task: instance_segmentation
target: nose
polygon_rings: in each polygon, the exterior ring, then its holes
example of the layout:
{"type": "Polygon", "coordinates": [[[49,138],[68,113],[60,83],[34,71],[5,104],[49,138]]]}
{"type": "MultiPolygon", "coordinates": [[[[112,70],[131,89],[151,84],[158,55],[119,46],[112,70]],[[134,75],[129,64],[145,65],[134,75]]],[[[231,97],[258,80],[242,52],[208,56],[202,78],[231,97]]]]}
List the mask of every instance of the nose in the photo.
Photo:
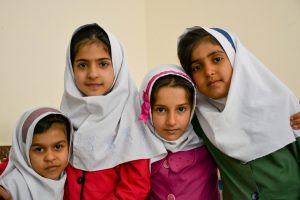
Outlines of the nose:
{"type": "Polygon", "coordinates": [[[48,150],[46,153],[45,160],[50,162],[56,159],[56,156],[54,151],[52,150],[48,150]]]}
{"type": "Polygon", "coordinates": [[[88,77],[92,79],[99,77],[98,76],[98,69],[95,63],[91,64],[91,65],[88,69],[88,77]]]}
{"type": "Polygon", "coordinates": [[[175,112],[171,111],[168,115],[167,122],[168,125],[172,126],[176,124],[176,116],[175,112]]]}
{"type": "Polygon", "coordinates": [[[204,67],[205,74],[208,78],[209,77],[215,74],[215,67],[210,63],[206,64],[204,67]]]}

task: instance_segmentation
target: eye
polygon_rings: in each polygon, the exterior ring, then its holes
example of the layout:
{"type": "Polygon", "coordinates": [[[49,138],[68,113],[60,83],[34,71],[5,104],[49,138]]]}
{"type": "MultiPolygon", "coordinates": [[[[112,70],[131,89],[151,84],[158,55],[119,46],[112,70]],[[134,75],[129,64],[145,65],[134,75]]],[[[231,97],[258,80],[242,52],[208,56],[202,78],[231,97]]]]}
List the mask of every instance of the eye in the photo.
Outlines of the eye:
{"type": "Polygon", "coordinates": [[[215,57],[214,59],[213,57],[213,62],[218,63],[222,61],[220,60],[224,60],[223,59],[222,57],[215,57]]]}
{"type": "Polygon", "coordinates": [[[157,110],[155,111],[161,113],[166,112],[166,109],[161,107],[158,107],[154,110],[157,110]]]}
{"type": "Polygon", "coordinates": [[[77,64],[77,67],[83,69],[87,67],[87,64],[82,62],[81,62],[77,64]]]}
{"type": "Polygon", "coordinates": [[[56,144],[54,148],[55,148],[56,151],[58,151],[62,149],[63,147],[63,145],[61,144],[56,144]]]}
{"type": "Polygon", "coordinates": [[[182,106],[178,108],[178,111],[181,112],[185,112],[187,109],[188,108],[182,106]]]}
{"type": "Polygon", "coordinates": [[[43,153],[45,151],[44,148],[40,147],[34,147],[33,151],[39,153],[43,153]]]}
{"type": "Polygon", "coordinates": [[[112,64],[110,62],[106,61],[101,61],[99,64],[100,67],[102,68],[106,68],[110,66],[112,64]]]}
{"type": "Polygon", "coordinates": [[[192,70],[192,72],[196,72],[200,70],[201,70],[202,66],[201,64],[196,64],[191,66],[192,70]]]}

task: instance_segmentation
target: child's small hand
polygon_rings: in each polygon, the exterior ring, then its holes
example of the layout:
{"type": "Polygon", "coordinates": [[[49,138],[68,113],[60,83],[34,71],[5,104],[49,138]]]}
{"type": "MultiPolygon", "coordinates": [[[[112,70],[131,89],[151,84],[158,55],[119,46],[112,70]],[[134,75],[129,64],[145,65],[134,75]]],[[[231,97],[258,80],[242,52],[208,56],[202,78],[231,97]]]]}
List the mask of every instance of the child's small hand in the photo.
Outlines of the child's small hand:
{"type": "Polygon", "coordinates": [[[3,200],[1,199],[6,200],[12,200],[12,198],[9,192],[4,189],[4,188],[0,186],[0,199],[3,200]]]}
{"type": "Polygon", "coordinates": [[[300,129],[300,112],[299,112],[295,114],[293,114],[290,118],[290,123],[292,128],[295,129],[300,129]]]}

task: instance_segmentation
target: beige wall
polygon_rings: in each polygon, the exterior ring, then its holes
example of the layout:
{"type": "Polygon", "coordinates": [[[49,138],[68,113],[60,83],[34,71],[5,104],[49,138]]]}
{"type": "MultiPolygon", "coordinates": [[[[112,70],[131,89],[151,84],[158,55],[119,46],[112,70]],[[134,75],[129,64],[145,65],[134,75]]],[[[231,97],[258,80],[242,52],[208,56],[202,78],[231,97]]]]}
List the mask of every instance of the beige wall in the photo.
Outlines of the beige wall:
{"type": "Polygon", "coordinates": [[[195,26],[222,27],[237,34],[244,45],[249,49],[280,79],[300,98],[300,64],[298,60],[300,57],[300,0],[289,0],[285,1],[279,0],[257,0],[247,1],[229,0],[225,1],[221,0],[212,0],[208,1],[202,0],[190,0],[186,1],[174,0],[152,0],[146,1],[148,60],[148,64],[152,67],[162,62],[179,62],[176,56],[176,44],[177,38],[183,31],[185,27],[195,26]]]}
{"type": "Polygon", "coordinates": [[[219,0],[206,1],[202,0],[189,0],[185,1],[175,0],[128,0],[124,1],[112,0],[90,0],[86,1],[80,0],[48,1],[29,0],[16,2],[0,0],[0,56],[1,60],[0,87],[1,94],[0,113],[0,144],[11,144],[11,135],[17,119],[22,112],[29,108],[36,106],[48,105],[58,107],[63,90],[63,73],[65,65],[66,48],[73,30],[81,24],[96,22],[113,32],[123,43],[127,51],[129,65],[136,83],[139,85],[148,69],[160,63],[178,63],[176,55],[176,40],[185,27],[196,25],[212,27],[222,27],[236,33],[247,47],[258,57],[285,83],[294,91],[300,99],[300,65],[298,61],[300,54],[300,1],[296,0],[261,0],[245,1],[229,0],[225,1],[219,0]]]}
{"type": "Polygon", "coordinates": [[[24,111],[32,107],[47,105],[59,107],[61,98],[63,91],[63,76],[65,65],[65,61],[66,49],[71,35],[76,28],[81,25],[87,23],[97,22],[115,34],[124,45],[127,51],[129,66],[131,71],[135,70],[134,77],[137,82],[144,78],[138,74],[145,74],[147,70],[144,66],[147,62],[146,43],[144,1],[134,0],[119,1],[117,0],[96,0],[92,1],[76,0],[50,1],[29,0],[23,1],[10,1],[0,0],[0,56],[1,60],[0,87],[1,94],[0,113],[0,145],[5,144],[11,144],[11,134],[18,118],[24,111]]]}

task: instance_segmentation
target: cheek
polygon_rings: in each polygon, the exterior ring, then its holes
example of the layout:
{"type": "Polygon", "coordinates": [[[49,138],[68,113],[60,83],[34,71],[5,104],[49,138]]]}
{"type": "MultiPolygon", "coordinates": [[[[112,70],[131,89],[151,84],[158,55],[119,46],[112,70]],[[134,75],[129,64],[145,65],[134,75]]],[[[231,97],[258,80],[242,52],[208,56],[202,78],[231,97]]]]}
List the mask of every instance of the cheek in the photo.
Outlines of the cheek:
{"type": "Polygon", "coordinates": [[[110,76],[112,77],[108,80],[108,82],[111,88],[113,86],[114,78],[114,76],[110,76]]]}
{"type": "Polygon", "coordinates": [[[229,87],[231,82],[232,76],[232,71],[233,73],[232,69],[228,69],[230,70],[227,70],[223,72],[224,76],[224,81],[226,82],[227,86],[228,87],[229,87]]]}
{"type": "Polygon", "coordinates": [[[106,75],[108,78],[108,82],[112,85],[114,81],[114,77],[115,79],[113,71],[111,71],[106,74],[106,75]]]}
{"type": "Polygon", "coordinates": [[[84,70],[80,70],[76,69],[78,70],[75,69],[73,72],[74,74],[74,79],[76,80],[80,80],[86,77],[87,72],[84,70]]]}
{"type": "Polygon", "coordinates": [[[226,65],[223,65],[222,69],[222,73],[226,76],[226,80],[231,80],[232,75],[233,71],[233,67],[232,69],[230,62],[228,61],[226,65]]]}
{"type": "Polygon", "coordinates": [[[41,158],[40,158],[36,156],[31,156],[30,160],[32,167],[35,171],[38,171],[39,167],[40,168],[42,160],[41,162],[41,158]]]}
{"type": "Polygon", "coordinates": [[[29,157],[31,165],[33,166],[35,162],[34,158],[35,160],[35,157],[31,151],[29,153],[29,157]]]}
{"type": "Polygon", "coordinates": [[[203,77],[200,75],[194,75],[193,77],[193,81],[195,84],[198,90],[201,91],[203,90],[205,86],[205,82],[203,77]]]}
{"type": "Polygon", "coordinates": [[[231,67],[228,74],[228,79],[230,82],[232,77],[233,71],[233,69],[231,67]]]}
{"type": "Polygon", "coordinates": [[[152,120],[153,126],[155,130],[159,130],[161,126],[160,124],[162,121],[158,116],[154,114],[153,116],[152,114],[152,120]]]}
{"type": "Polygon", "coordinates": [[[78,86],[80,84],[81,80],[79,75],[78,74],[74,74],[75,85],[76,84],[78,86]]]}
{"type": "Polygon", "coordinates": [[[74,69],[73,72],[73,74],[74,76],[76,80],[78,76],[79,75],[78,70],[74,69]]]}
{"type": "Polygon", "coordinates": [[[62,162],[66,163],[65,164],[65,166],[67,166],[69,161],[68,156],[69,155],[67,150],[64,155],[63,157],[62,155],[62,162]]]}
{"type": "Polygon", "coordinates": [[[187,114],[187,116],[186,114],[182,120],[182,126],[186,127],[184,128],[187,129],[190,123],[190,114],[187,114]]]}
{"type": "Polygon", "coordinates": [[[77,86],[81,85],[79,83],[81,82],[79,82],[77,77],[75,77],[75,85],[77,86]]]}

